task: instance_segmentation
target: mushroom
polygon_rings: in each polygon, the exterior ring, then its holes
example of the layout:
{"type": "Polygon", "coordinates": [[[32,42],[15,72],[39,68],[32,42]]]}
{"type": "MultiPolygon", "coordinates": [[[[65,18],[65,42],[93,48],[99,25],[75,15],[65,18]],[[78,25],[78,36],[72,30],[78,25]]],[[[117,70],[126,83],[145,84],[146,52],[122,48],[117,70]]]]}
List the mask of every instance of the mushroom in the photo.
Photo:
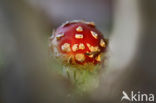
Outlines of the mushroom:
{"type": "Polygon", "coordinates": [[[60,57],[58,58],[63,58],[63,60],[67,63],[73,65],[71,64],[82,65],[87,64],[91,64],[95,65],[101,62],[101,54],[102,54],[106,51],[107,45],[106,39],[104,37],[101,32],[98,31],[95,26],[94,22],[88,22],[77,20],[73,20],[75,21],[69,21],[63,24],[59,27],[56,30],[52,35],[51,39],[50,40],[50,49],[52,50],[56,50],[57,48],[57,53],[55,52],[53,52],[55,56],[60,57]]]}

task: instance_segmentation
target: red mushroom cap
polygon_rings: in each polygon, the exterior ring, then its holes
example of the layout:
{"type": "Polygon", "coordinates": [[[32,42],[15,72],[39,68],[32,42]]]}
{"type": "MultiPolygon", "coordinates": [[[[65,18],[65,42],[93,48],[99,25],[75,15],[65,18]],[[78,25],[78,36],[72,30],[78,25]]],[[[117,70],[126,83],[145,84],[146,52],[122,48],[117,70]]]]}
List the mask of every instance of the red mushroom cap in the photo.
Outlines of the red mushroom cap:
{"type": "Polygon", "coordinates": [[[101,54],[106,51],[107,43],[102,34],[95,28],[95,24],[93,22],[77,21],[70,21],[72,22],[67,22],[63,24],[59,27],[57,29],[54,33],[50,39],[50,46],[51,50],[53,50],[56,56],[64,59],[66,63],[73,64],[83,65],[84,64],[97,64],[101,62],[101,54]]]}

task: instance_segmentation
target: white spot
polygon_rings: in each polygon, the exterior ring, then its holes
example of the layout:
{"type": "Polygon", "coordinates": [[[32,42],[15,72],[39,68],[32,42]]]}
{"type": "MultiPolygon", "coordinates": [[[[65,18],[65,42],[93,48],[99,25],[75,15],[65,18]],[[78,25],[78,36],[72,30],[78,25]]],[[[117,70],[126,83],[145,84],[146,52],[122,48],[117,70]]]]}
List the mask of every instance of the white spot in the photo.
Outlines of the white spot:
{"type": "Polygon", "coordinates": [[[82,32],[83,30],[84,29],[80,26],[76,28],[77,33],[78,32],[82,32]]]}
{"type": "Polygon", "coordinates": [[[72,48],[72,49],[74,52],[78,50],[78,44],[74,44],[72,48]]]}
{"type": "Polygon", "coordinates": [[[61,47],[62,51],[66,52],[70,52],[71,51],[70,47],[70,44],[68,43],[64,43],[61,47]]]}
{"type": "Polygon", "coordinates": [[[83,37],[83,34],[75,34],[75,38],[80,39],[84,38],[83,37]]]}
{"type": "Polygon", "coordinates": [[[90,51],[93,52],[99,52],[100,50],[98,46],[91,46],[88,42],[87,45],[90,51]]]}
{"type": "Polygon", "coordinates": [[[103,39],[100,40],[100,45],[101,47],[105,47],[106,45],[103,39]]]}
{"type": "Polygon", "coordinates": [[[100,54],[96,57],[96,61],[99,61],[100,63],[101,59],[101,54],[100,54]]]}
{"type": "Polygon", "coordinates": [[[92,36],[93,36],[96,40],[98,36],[97,33],[96,33],[93,31],[91,31],[92,36]]]}
{"type": "Polygon", "coordinates": [[[79,45],[79,49],[83,49],[81,50],[85,49],[85,47],[83,43],[80,43],[79,45]]]}
{"type": "Polygon", "coordinates": [[[86,59],[85,58],[84,54],[78,53],[80,54],[76,54],[75,57],[75,59],[80,62],[82,62],[86,59]]]}
{"type": "Polygon", "coordinates": [[[88,55],[88,57],[93,58],[93,56],[95,55],[92,54],[88,55]]]}
{"type": "Polygon", "coordinates": [[[56,35],[56,39],[58,40],[65,35],[63,34],[65,33],[61,33],[56,35]]]}

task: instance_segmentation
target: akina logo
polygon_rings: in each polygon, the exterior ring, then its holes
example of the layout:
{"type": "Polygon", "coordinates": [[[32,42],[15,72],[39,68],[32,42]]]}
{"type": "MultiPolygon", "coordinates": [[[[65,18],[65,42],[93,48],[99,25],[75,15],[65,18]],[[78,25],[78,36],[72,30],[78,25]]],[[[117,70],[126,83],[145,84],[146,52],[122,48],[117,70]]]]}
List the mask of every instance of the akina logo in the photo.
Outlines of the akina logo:
{"type": "Polygon", "coordinates": [[[139,92],[141,91],[136,92],[132,91],[131,92],[129,96],[125,91],[122,91],[123,96],[121,97],[121,101],[127,100],[128,101],[133,101],[138,102],[136,101],[141,102],[139,101],[144,102],[154,102],[155,100],[155,95],[151,93],[152,94],[147,94],[139,92]]]}

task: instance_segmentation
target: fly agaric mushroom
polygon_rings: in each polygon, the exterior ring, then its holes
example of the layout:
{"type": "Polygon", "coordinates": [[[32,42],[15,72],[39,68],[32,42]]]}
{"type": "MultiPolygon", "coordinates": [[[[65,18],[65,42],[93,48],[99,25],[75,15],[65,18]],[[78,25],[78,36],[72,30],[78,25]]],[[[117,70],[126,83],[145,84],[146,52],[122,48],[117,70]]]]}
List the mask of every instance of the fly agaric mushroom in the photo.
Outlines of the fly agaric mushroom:
{"type": "Polygon", "coordinates": [[[65,63],[70,64],[82,65],[87,64],[91,64],[95,65],[101,62],[101,54],[105,52],[107,47],[107,43],[102,34],[96,28],[94,23],[92,22],[88,22],[76,20],[68,22],[67,22],[63,24],[59,27],[56,30],[52,35],[52,36],[50,39],[50,48],[54,53],[54,55],[60,58],[62,58],[65,63]]]}

